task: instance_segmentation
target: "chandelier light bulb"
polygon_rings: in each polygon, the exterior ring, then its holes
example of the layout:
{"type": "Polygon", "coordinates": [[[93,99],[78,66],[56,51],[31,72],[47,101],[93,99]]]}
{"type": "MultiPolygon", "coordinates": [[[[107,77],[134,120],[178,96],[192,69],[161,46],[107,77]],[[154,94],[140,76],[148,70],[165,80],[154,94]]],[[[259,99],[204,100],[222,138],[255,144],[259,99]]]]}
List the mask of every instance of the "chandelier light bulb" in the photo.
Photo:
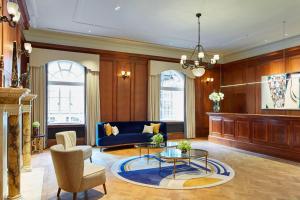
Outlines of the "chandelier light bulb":
{"type": "Polygon", "coordinates": [[[15,16],[17,14],[18,10],[18,4],[17,4],[13,2],[9,2],[8,0],[7,5],[7,10],[9,15],[11,15],[15,16]]]}
{"type": "Polygon", "coordinates": [[[181,65],[184,64],[184,60],[181,59],[180,62],[181,65]]]}
{"type": "Polygon", "coordinates": [[[196,66],[199,66],[199,61],[197,60],[195,60],[194,63],[196,66]]]}
{"type": "Polygon", "coordinates": [[[18,22],[20,18],[20,14],[21,15],[19,11],[17,11],[17,12],[14,16],[12,20],[15,22],[18,22]]]}
{"type": "Polygon", "coordinates": [[[220,56],[217,54],[213,56],[213,59],[217,61],[218,60],[220,59],[220,56]]]}
{"type": "Polygon", "coordinates": [[[125,75],[125,71],[121,71],[121,75],[125,75]]]}
{"type": "Polygon", "coordinates": [[[198,54],[198,58],[200,58],[200,59],[204,58],[204,52],[199,52],[198,54]]]}
{"type": "Polygon", "coordinates": [[[187,61],[187,56],[186,55],[182,55],[181,58],[181,60],[185,61],[186,59],[187,61]]]}
{"type": "Polygon", "coordinates": [[[211,64],[216,64],[216,60],[215,59],[211,59],[211,64]]]}

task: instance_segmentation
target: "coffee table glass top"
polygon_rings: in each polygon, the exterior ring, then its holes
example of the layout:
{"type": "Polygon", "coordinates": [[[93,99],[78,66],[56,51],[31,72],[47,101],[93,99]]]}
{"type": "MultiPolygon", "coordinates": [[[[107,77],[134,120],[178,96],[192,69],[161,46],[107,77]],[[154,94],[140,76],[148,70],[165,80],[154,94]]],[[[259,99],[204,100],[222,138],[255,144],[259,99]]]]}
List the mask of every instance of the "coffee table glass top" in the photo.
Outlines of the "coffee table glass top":
{"type": "Polygon", "coordinates": [[[167,159],[186,159],[195,158],[206,157],[208,156],[208,152],[206,150],[196,149],[192,149],[186,152],[187,153],[182,153],[181,150],[177,149],[173,149],[169,148],[171,149],[166,149],[166,150],[162,152],[157,154],[160,158],[167,159]]]}
{"type": "Polygon", "coordinates": [[[136,144],[135,146],[139,148],[164,148],[173,147],[177,147],[178,143],[176,142],[167,142],[167,144],[163,143],[162,143],[159,145],[156,144],[152,142],[148,142],[144,143],[136,144]]]}

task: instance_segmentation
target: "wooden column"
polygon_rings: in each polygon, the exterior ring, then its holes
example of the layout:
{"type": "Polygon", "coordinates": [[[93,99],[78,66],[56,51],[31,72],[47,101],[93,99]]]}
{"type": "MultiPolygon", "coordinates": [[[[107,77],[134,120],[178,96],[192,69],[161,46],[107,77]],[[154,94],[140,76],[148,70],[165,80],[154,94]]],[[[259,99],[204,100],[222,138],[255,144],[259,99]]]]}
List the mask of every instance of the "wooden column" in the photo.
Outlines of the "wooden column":
{"type": "Polygon", "coordinates": [[[1,161],[1,179],[0,196],[3,200],[6,196],[9,199],[21,199],[20,188],[20,169],[21,147],[21,110],[21,100],[25,95],[29,93],[29,89],[11,88],[0,88],[0,106],[2,121],[0,129],[2,130],[0,143],[4,146],[1,147],[0,163],[1,161]],[[7,185],[8,187],[8,195],[7,192],[7,185]]]}
{"type": "Polygon", "coordinates": [[[25,171],[31,171],[31,129],[32,131],[31,124],[32,124],[31,119],[31,103],[37,96],[38,95],[28,94],[22,100],[22,126],[23,146],[22,150],[23,165],[22,170],[25,171]]]}

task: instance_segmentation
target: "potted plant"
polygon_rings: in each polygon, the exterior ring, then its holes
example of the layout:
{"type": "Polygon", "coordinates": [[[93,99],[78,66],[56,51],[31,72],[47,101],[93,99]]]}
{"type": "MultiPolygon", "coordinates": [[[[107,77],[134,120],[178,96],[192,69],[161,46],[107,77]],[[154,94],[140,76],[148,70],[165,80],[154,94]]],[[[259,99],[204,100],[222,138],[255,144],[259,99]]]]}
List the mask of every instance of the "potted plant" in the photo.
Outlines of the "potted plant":
{"type": "Polygon", "coordinates": [[[159,133],[157,134],[156,134],[152,137],[152,141],[155,145],[159,147],[162,142],[163,144],[164,140],[163,135],[159,133]]]}
{"type": "Polygon", "coordinates": [[[40,123],[37,121],[36,121],[32,123],[33,131],[33,136],[38,136],[39,134],[40,123]]]}
{"type": "Polygon", "coordinates": [[[184,141],[180,141],[177,146],[178,149],[180,149],[182,153],[186,153],[187,151],[191,150],[191,143],[189,141],[185,140],[184,141]]]}
{"type": "Polygon", "coordinates": [[[210,94],[209,97],[210,100],[213,101],[213,111],[215,112],[219,112],[220,110],[220,101],[224,99],[224,94],[221,92],[214,92],[210,94]]]}

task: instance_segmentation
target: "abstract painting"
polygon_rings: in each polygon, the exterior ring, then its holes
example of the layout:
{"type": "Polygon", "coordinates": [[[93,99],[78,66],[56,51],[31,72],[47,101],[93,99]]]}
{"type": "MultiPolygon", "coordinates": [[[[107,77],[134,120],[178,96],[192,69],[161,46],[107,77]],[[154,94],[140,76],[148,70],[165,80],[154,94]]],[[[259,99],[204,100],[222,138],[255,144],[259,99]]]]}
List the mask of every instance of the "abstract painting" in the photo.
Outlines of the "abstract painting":
{"type": "Polygon", "coordinates": [[[287,73],[285,74],[281,74],[266,76],[262,76],[261,89],[261,109],[285,109],[287,110],[300,109],[300,73],[287,73]]]}

